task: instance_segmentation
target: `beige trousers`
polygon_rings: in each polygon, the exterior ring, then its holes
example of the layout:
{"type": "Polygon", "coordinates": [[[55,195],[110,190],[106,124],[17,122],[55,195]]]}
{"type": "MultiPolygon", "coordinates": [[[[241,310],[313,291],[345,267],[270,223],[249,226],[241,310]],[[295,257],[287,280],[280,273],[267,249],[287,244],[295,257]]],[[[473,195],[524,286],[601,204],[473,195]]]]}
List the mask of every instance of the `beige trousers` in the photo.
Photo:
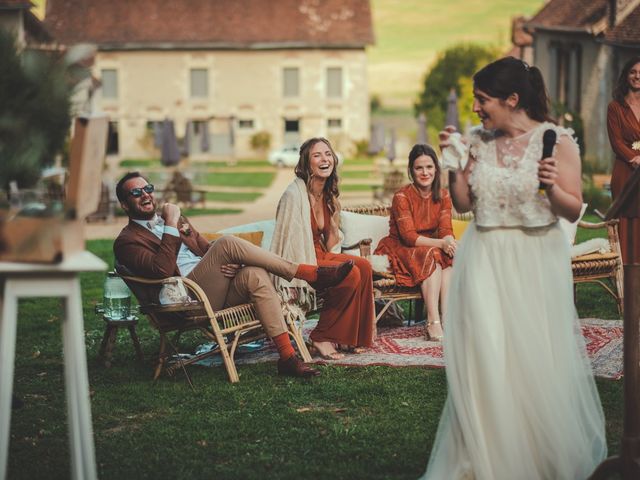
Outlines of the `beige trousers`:
{"type": "Polygon", "coordinates": [[[214,311],[245,303],[253,303],[260,321],[269,337],[274,337],[287,331],[281,305],[281,301],[268,274],[271,273],[291,281],[299,265],[260,248],[245,240],[230,236],[223,236],[214,242],[198,264],[187,277],[196,282],[205,292],[214,311]],[[219,268],[225,264],[244,264],[233,279],[224,276],[219,268]]]}

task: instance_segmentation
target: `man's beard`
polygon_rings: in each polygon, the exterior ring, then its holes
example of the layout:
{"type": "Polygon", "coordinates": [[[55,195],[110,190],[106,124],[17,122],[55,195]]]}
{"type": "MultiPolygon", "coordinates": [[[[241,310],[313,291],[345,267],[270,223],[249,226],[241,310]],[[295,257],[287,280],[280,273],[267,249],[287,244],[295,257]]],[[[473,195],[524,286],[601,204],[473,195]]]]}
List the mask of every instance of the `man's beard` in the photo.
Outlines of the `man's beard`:
{"type": "Polygon", "coordinates": [[[144,211],[136,204],[129,203],[129,216],[134,219],[143,220],[149,220],[155,217],[156,211],[156,206],[155,201],[152,200],[153,210],[149,211],[144,211]]]}

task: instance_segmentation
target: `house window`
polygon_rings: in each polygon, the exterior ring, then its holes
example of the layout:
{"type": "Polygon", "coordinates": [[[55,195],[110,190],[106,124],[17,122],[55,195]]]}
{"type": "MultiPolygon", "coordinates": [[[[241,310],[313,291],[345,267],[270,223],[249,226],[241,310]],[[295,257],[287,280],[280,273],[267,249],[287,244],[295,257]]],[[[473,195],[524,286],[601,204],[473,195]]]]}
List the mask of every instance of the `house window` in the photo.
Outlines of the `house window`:
{"type": "Polygon", "coordinates": [[[115,155],[119,153],[119,141],[118,126],[118,122],[114,121],[110,121],[108,124],[108,129],[107,140],[106,153],[115,155]]]}
{"type": "Polygon", "coordinates": [[[550,94],[552,101],[563,105],[573,111],[579,111],[581,98],[580,96],[581,88],[581,47],[577,44],[570,44],[555,42],[550,45],[550,66],[549,70],[550,74],[549,81],[550,94]]]}
{"type": "Polygon", "coordinates": [[[343,73],[341,67],[332,67],[327,69],[327,98],[342,98],[343,94],[343,78],[342,80],[343,73]]]}
{"type": "Polygon", "coordinates": [[[283,69],[283,97],[299,97],[299,68],[295,67],[288,67],[283,69]]]}
{"type": "Polygon", "coordinates": [[[162,142],[162,121],[152,120],[146,121],[146,128],[149,134],[153,139],[154,147],[161,148],[162,142]]]}
{"type": "Polygon", "coordinates": [[[285,119],[285,132],[290,133],[295,132],[295,133],[299,132],[300,128],[299,124],[299,120],[289,120],[285,119]]]}
{"type": "Polygon", "coordinates": [[[291,145],[298,146],[300,143],[300,119],[284,119],[284,145],[291,145]]]}
{"type": "Polygon", "coordinates": [[[102,97],[106,99],[118,99],[118,86],[117,69],[101,69],[102,93],[102,97]]]}
{"type": "Polygon", "coordinates": [[[208,97],[208,69],[190,69],[190,94],[191,98],[204,98],[208,97]]]}
{"type": "Polygon", "coordinates": [[[331,118],[327,119],[327,128],[330,130],[340,130],[342,127],[342,119],[340,118],[331,118]]]}
{"type": "Polygon", "coordinates": [[[238,128],[241,129],[253,129],[254,127],[254,120],[250,119],[240,119],[238,122],[238,128]]]}

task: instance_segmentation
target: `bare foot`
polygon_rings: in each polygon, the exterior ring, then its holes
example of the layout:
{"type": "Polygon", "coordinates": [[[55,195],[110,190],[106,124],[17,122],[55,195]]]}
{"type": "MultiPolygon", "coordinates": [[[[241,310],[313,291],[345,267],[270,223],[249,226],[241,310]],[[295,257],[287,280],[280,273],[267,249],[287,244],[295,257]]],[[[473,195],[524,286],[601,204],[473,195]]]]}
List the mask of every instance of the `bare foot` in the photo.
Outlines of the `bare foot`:
{"type": "Polygon", "coordinates": [[[326,360],[336,360],[344,358],[344,354],[337,352],[332,342],[320,342],[312,341],[312,345],[316,350],[321,357],[326,360]]]}
{"type": "Polygon", "coordinates": [[[366,347],[354,346],[340,344],[339,346],[338,344],[338,350],[344,352],[352,354],[361,354],[366,352],[367,348],[366,347]]]}

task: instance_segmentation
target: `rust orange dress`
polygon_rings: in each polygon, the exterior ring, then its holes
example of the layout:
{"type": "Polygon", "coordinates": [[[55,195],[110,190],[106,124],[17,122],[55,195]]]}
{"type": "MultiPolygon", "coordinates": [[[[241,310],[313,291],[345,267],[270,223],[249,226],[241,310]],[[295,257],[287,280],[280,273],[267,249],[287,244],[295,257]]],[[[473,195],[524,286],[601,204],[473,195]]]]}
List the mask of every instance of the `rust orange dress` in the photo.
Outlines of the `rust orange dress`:
{"type": "Polygon", "coordinates": [[[449,192],[445,189],[441,189],[441,198],[439,202],[434,202],[431,197],[422,198],[417,189],[412,183],[398,190],[393,198],[390,217],[390,235],[380,240],[374,254],[387,255],[397,284],[401,286],[412,287],[420,284],[432,274],[439,264],[443,269],[452,265],[452,258],[445,254],[443,250],[437,247],[415,246],[416,239],[420,236],[435,238],[443,238],[449,235],[453,236],[451,217],[452,204],[449,192]]]}
{"type": "Polygon", "coordinates": [[[334,265],[349,260],[353,260],[355,264],[348,276],[338,285],[330,289],[324,299],[324,305],[320,313],[318,325],[310,334],[310,339],[319,342],[327,341],[340,344],[352,346],[370,347],[373,342],[374,322],[375,318],[374,311],[372,269],[369,261],[363,258],[350,255],[332,253],[327,250],[323,239],[329,235],[331,214],[325,202],[324,207],[324,229],[320,231],[313,212],[311,210],[311,226],[318,265],[323,266],[334,265]]]}
{"type": "MultiPolygon", "coordinates": [[[[617,100],[613,100],[608,106],[607,119],[607,126],[610,143],[615,155],[611,181],[612,198],[615,200],[621,193],[626,183],[635,171],[629,162],[633,157],[640,155],[640,151],[632,148],[633,143],[640,141],[640,123],[627,103],[620,104],[617,100]]],[[[622,258],[624,263],[640,263],[640,190],[637,190],[619,214],[619,233],[622,258]]]]}

